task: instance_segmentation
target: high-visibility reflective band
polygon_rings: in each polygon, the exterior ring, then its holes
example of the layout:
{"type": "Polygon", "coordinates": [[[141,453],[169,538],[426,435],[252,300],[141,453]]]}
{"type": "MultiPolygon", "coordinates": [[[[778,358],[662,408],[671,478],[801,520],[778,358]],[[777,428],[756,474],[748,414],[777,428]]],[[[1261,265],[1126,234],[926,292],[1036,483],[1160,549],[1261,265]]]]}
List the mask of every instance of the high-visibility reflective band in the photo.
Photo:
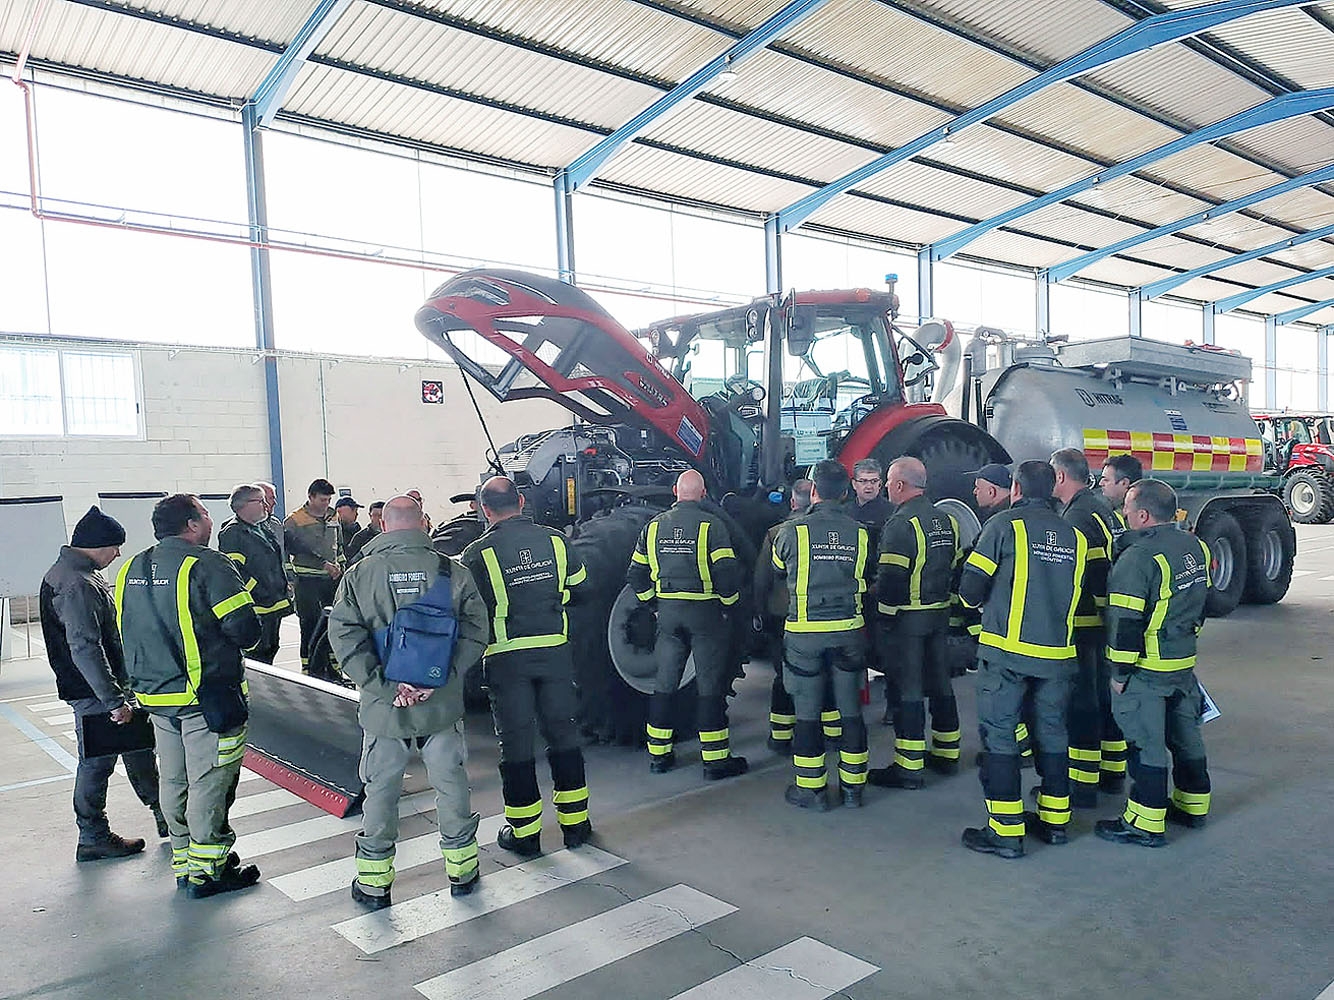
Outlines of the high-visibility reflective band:
{"type": "Polygon", "coordinates": [[[801,788],[807,788],[817,790],[827,788],[827,774],[822,771],[817,777],[809,777],[798,773],[795,778],[795,784],[801,788]]]}
{"type": "Polygon", "coordinates": [[[1140,655],[1137,651],[1129,650],[1119,650],[1109,645],[1105,649],[1105,655],[1108,660],[1114,663],[1129,664],[1135,664],[1140,655]]]}
{"type": "Polygon", "coordinates": [[[1023,814],[1023,804],[1021,800],[993,800],[987,799],[984,804],[988,812],[992,814],[1006,816],[1023,814]]]}
{"type": "Polygon", "coordinates": [[[1091,771],[1071,766],[1068,769],[1068,776],[1071,781],[1082,784],[1088,784],[1093,785],[1098,783],[1099,779],[1099,770],[1095,766],[1091,771]]]}
{"type": "Polygon", "coordinates": [[[1109,605],[1126,609],[1142,613],[1146,608],[1146,603],[1143,598],[1132,595],[1120,593],[1109,593],[1107,600],[1109,605]]]}
{"type": "Polygon", "coordinates": [[[782,571],[786,569],[785,563],[775,550],[772,550],[771,562],[775,569],[782,571]]]}
{"type": "Polygon", "coordinates": [[[701,758],[704,763],[725,759],[729,756],[729,729],[699,732],[699,736],[701,748],[701,758]]]}
{"type": "Polygon", "coordinates": [[[697,569],[701,582],[701,591],[707,595],[713,594],[712,578],[708,554],[708,545],[707,541],[710,525],[709,521],[701,521],[697,534],[697,569]]]}
{"type": "Polygon", "coordinates": [[[561,633],[511,638],[504,641],[491,643],[485,649],[485,654],[489,655],[522,649],[551,648],[566,644],[568,635],[561,633]]]}
{"type": "Polygon", "coordinates": [[[734,603],[737,599],[737,595],[732,595],[729,599],[724,599],[713,593],[685,592],[667,592],[659,591],[655,594],[660,598],[666,600],[701,601],[707,601],[720,600],[726,604],[734,603]]]}
{"type": "Polygon", "coordinates": [[[1181,811],[1194,816],[1205,816],[1208,812],[1212,793],[1192,793],[1174,789],[1172,793],[1172,801],[1181,811]]]}
{"type": "Polygon", "coordinates": [[[667,740],[672,740],[675,731],[671,729],[664,729],[656,727],[649,723],[646,728],[647,735],[652,738],[667,740]]]}
{"type": "Polygon", "coordinates": [[[1155,554],[1153,558],[1160,572],[1160,581],[1158,599],[1152,611],[1144,637],[1145,642],[1144,661],[1161,660],[1159,634],[1170,608],[1173,590],[1172,585],[1172,570],[1165,556],[1161,554],[1155,554]]]}
{"type": "Polygon", "coordinates": [[[659,522],[655,519],[649,523],[646,536],[646,556],[650,569],[650,576],[653,583],[655,592],[660,593],[660,568],[656,546],[659,527],[659,522]]]}
{"type": "Polygon", "coordinates": [[[587,800],[589,795],[587,785],[576,789],[556,790],[553,794],[553,803],[557,805],[582,801],[587,800]]]}
{"type": "Polygon", "coordinates": [[[877,603],[877,610],[880,614],[888,616],[895,616],[900,609],[896,606],[892,606],[881,603],[877,603]]]}
{"type": "Polygon", "coordinates": [[[216,618],[221,619],[232,612],[254,602],[252,597],[248,591],[242,591],[212,606],[211,610],[216,618]]]}
{"type": "Polygon", "coordinates": [[[649,558],[644,554],[636,549],[631,555],[632,562],[638,563],[644,565],[649,565],[649,558]]]}
{"type": "Polygon", "coordinates": [[[257,615],[262,615],[274,613],[290,607],[290,601],[284,598],[275,604],[270,606],[261,607],[257,605],[254,609],[257,615]]]}
{"type": "Polygon", "coordinates": [[[1073,626],[1076,628],[1100,628],[1103,624],[1102,618],[1096,614],[1091,615],[1076,615],[1073,620],[1073,626]]]}
{"type": "Polygon", "coordinates": [[[702,762],[707,763],[725,759],[729,756],[730,751],[727,747],[720,749],[701,749],[701,758],[702,762]]]}
{"type": "Polygon", "coordinates": [[[1108,559],[1107,551],[1102,546],[1096,547],[1089,547],[1087,551],[1086,556],[1089,561],[1104,560],[1108,559]]]}
{"type": "Polygon", "coordinates": [[[575,586],[585,581],[587,577],[587,571],[586,566],[581,565],[573,574],[566,578],[567,587],[575,586]]]}
{"type": "Polygon", "coordinates": [[[869,760],[869,751],[865,751],[857,752],[840,750],[840,763],[847,765],[867,764],[869,760]]]}
{"type": "Polygon", "coordinates": [[[713,550],[709,557],[711,562],[717,562],[727,558],[736,559],[735,551],[730,547],[713,550]]]}
{"type": "Polygon", "coordinates": [[[700,731],[698,735],[701,741],[710,742],[715,742],[729,739],[729,730],[725,728],[720,730],[712,731],[700,731]]]}
{"type": "Polygon", "coordinates": [[[507,623],[509,604],[508,595],[502,571],[494,549],[485,546],[482,550],[482,555],[495,601],[495,610],[493,614],[492,627],[494,640],[492,645],[499,645],[508,642],[507,623]]]}
{"type": "Polygon", "coordinates": [[[842,632],[860,630],[864,625],[864,618],[859,614],[855,618],[825,621],[785,621],[785,631],[803,633],[842,632]]]}
{"type": "Polygon", "coordinates": [[[1212,557],[1211,552],[1205,540],[1197,538],[1196,540],[1200,546],[1204,558],[1203,563],[1206,573],[1206,584],[1209,588],[1213,586],[1213,582],[1211,565],[1212,557]]]}
{"type": "Polygon", "coordinates": [[[456,883],[469,881],[479,867],[478,850],[477,844],[475,840],[464,848],[458,849],[441,849],[447,875],[451,881],[456,883]]]}
{"type": "Polygon", "coordinates": [[[796,722],[796,716],[791,714],[785,714],[770,712],[770,724],[777,726],[794,726],[796,722]]]}
{"type": "Polygon", "coordinates": [[[1166,808],[1153,809],[1136,802],[1132,799],[1128,799],[1123,816],[1123,821],[1139,829],[1149,833],[1166,833],[1166,808]]]}
{"type": "MultiPolygon", "coordinates": [[[[202,662],[189,605],[189,576],[198,558],[186,555],[178,572],[176,584],[176,600],[178,616],[178,624],[181,631],[187,674],[186,681],[191,700],[185,704],[197,702],[197,693],[202,673],[202,662]]],[[[251,601],[250,595],[244,594],[245,601],[251,601]]],[[[151,589],[146,598],[152,600],[151,589]]]]}
{"type": "Polygon", "coordinates": [[[1027,741],[1030,737],[1030,733],[1026,723],[1021,721],[1016,726],[1016,740],[1020,742],[1027,741]]]}
{"type": "Polygon", "coordinates": [[[799,768],[821,769],[825,768],[826,758],[824,754],[813,756],[806,756],[794,755],[793,760],[793,765],[799,768]]]}
{"type": "Polygon", "coordinates": [[[650,589],[642,592],[636,592],[636,597],[641,603],[645,603],[655,596],[655,590],[650,589]]]}
{"type": "Polygon", "coordinates": [[[1195,667],[1197,660],[1195,656],[1180,658],[1170,658],[1166,659],[1147,656],[1137,659],[1137,665],[1144,669],[1156,672],[1172,672],[1195,667]]]}
{"type": "Polygon", "coordinates": [[[821,722],[838,722],[841,718],[840,712],[836,709],[821,710],[821,722]]]}
{"type": "Polygon", "coordinates": [[[230,559],[241,565],[246,564],[246,557],[244,554],[237,552],[228,552],[224,554],[230,559]]]}
{"type": "Polygon", "coordinates": [[[797,573],[795,586],[796,608],[796,621],[787,623],[787,630],[794,630],[792,626],[807,623],[808,617],[809,566],[810,558],[809,527],[804,524],[798,524],[795,529],[797,544],[797,573]]]}
{"type": "Polygon", "coordinates": [[[840,780],[843,785],[850,786],[858,786],[867,784],[867,773],[864,771],[849,771],[840,766],[839,771],[840,780]]]}
{"type": "Polygon", "coordinates": [[[1074,631],[1076,612],[1081,597],[1087,562],[1088,541],[1078,529],[1074,531],[1076,546],[1074,575],[1073,580],[1074,584],[1067,616],[1067,628],[1070,633],[1074,631]]]}
{"type": "MultiPolygon", "coordinates": [[[[562,606],[569,601],[566,576],[568,558],[563,539],[551,535],[551,540],[556,568],[556,578],[560,591],[562,606]]],[[[563,625],[562,634],[567,630],[563,625]]]]}
{"type": "Polygon", "coordinates": [[[974,638],[980,638],[982,627],[980,623],[967,625],[967,633],[974,638]]]}
{"type": "Polygon", "coordinates": [[[900,752],[896,751],[893,757],[893,763],[905,770],[915,771],[924,769],[925,763],[924,757],[916,757],[908,756],[900,752]]]}
{"type": "Polygon", "coordinates": [[[896,738],[895,745],[897,749],[912,751],[920,751],[924,752],[926,748],[926,740],[920,740],[900,738],[896,738]]]}
{"type": "Polygon", "coordinates": [[[861,618],[863,595],[867,588],[865,577],[866,564],[869,558],[869,534],[865,528],[858,526],[858,552],[854,568],[854,576],[857,583],[857,592],[855,598],[855,606],[858,618],[861,618]]]}
{"type": "Polygon", "coordinates": [[[1097,749],[1088,749],[1078,748],[1071,746],[1068,751],[1070,759],[1093,762],[1099,762],[1101,758],[1101,752],[1097,749]]]}
{"type": "Polygon", "coordinates": [[[188,847],[173,848],[171,866],[173,874],[178,877],[185,875],[188,869],[188,847]]]}
{"type": "Polygon", "coordinates": [[[1101,749],[1103,754],[1112,753],[1126,753],[1128,746],[1126,740],[1101,740],[1101,749]]]}
{"type": "Polygon", "coordinates": [[[727,596],[719,596],[719,601],[725,606],[730,606],[738,602],[740,594],[738,593],[727,596]]]}
{"type": "Polygon", "coordinates": [[[246,731],[244,727],[239,733],[232,736],[220,736],[218,740],[218,748],[217,767],[225,767],[240,760],[244,755],[245,747],[246,731]]]}
{"type": "Polygon", "coordinates": [[[1012,640],[980,629],[978,636],[979,642],[984,645],[1010,652],[1041,659],[1062,660],[1074,657],[1076,651],[1073,645],[1062,647],[1053,647],[1040,645],[1016,639],[1012,640]]]}
{"type": "Polygon", "coordinates": [[[974,567],[988,576],[994,575],[998,568],[998,563],[975,551],[970,553],[966,561],[965,565],[974,567]]]}
{"type": "Polygon", "coordinates": [[[371,859],[360,857],[356,858],[357,881],[365,886],[373,888],[387,888],[392,885],[395,877],[394,856],[383,859],[371,859]]]}
{"type": "Polygon", "coordinates": [[[910,561],[908,557],[897,553],[886,552],[879,555],[879,564],[884,565],[895,566],[906,569],[910,568],[910,561]]]}
{"type": "Polygon", "coordinates": [[[253,578],[249,578],[244,585],[244,588],[247,593],[251,592],[257,585],[257,580],[253,578]]]}
{"type": "Polygon", "coordinates": [[[1067,826],[1071,818],[1070,801],[1068,795],[1059,797],[1047,795],[1039,792],[1037,799],[1038,811],[1038,818],[1044,823],[1054,826],[1067,826]]]}
{"type": "Polygon", "coordinates": [[[1022,838],[1025,834],[1025,824],[1022,820],[1016,823],[1005,822],[998,820],[995,816],[991,816],[988,821],[990,829],[1002,837],[1009,837],[1022,838]]]}
{"type": "Polygon", "coordinates": [[[657,744],[649,742],[648,749],[650,755],[657,756],[665,756],[673,753],[673,746],[671,743],[661,744],[657,744]]]}
{"type": "Polygon", "coordinates": [[[919,518],[913,516],[910,520],[916,541],[916,559],[912,568],[909,585],[909,606],[915,607],[921,605],[921,579],[927,556],[927,546],[925,536],[919,518]]]}
{"type": "Polygon", "coordinates": [[[543,805],[540,800],[535,803],[524,806],[513,806],[507,803],[504,808],[505,816],[513,828],[516,837],[529,837],[541,831],[541,816],[543,805]]]}
{"type": "Polygon", "coordinates": [[[293,563],[292,568],[295,574],[300,575],[321,577],[327,575],[326,571],[322,568],[313,568],[303,566],[293,563]]]}
{"type": "Polygon", "coordinates": [[[118,629],[123,633],[124,629],[123,616],[123,608],[126,578],[134,559],[127,559],[118,572],[114,590],[114,599],[117,623],[118,629]]]}

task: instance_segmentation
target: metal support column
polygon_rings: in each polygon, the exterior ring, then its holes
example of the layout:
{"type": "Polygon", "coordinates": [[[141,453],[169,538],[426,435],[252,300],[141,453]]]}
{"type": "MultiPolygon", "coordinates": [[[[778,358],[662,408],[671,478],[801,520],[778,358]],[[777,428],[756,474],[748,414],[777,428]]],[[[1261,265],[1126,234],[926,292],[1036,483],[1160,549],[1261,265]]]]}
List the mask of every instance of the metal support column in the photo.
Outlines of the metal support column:
{"type": "Polygon", "coordinates": [[[1142,328],[1142,310],[1143,302],[1139,289],[1133,289],[1129,295],[1129,335],[1133,338],[1139,338],[1143,337],[1142,328]]]}
{"type": "Polygon", "coordinates": [[[1035,286],[1036,290],[1035,318],[1037,332],[1045,336],[1051,332],[1050,303],[1050,290],[1051,286],[1048,273],[1044,270],[1037,274],[1035,286]]]}
{"type": "Polygon", "coordinates": [[[1274,316],[1268,316],[1265,321],[1265,384],[1266,390],[1265,407],[1272,409],[1278,409],[1277,397],[1276,342],[1277,321],[1274,316]]]}
{"type": "MultiPolygon", "coordinates": [[[[265,245],[251,246],[250,256],[256,347],[263,352],[270,461],[270,479],[275,487],[277,505],[274,513],[281,518],[285,513],[282,435],[277,360],[273,353],[276,349],[273,323],[272,290],[269,251],[265,245]]],[[[247,104],[242,112],[247,207],[250,239],[254,244],[268,244],[266,191],[261,133],[258,129],[254,104],[247,104]]]]}
{"type": "Polygon", "coordinates": [[[934,264],[932,259],[931,246],[926,246],[918,254],[918,314],[921,319],[926,319],[934,314],[934,264]]]}
{"type": "Polygon", "coordinates": [[[764,246],[765,260],[766,291],[771,294],[783,294],[783,279],[781,237],[778,229],[776,216],[770,216],[765,221],[765,242],[764,246]]]}
{"type": "Polygon", "coordinates": [[[1203,343],[1207,345],[1216,345],[1215,332],[1215,321],[1217,313],[1212,303],[1206,303],[1203,307],[1203,343]]]}
{"type": "Polygon", "coordinates": [[[573,193],[568,173],[563,169],[558,171],[554,180],[555,214],[558,274],[560,280],[575,284],[575,261],[574,228],[572,205],[573,193]]]}
{"type": "Polygon", "coordinates": [[[1317,332],[1317,373],[1318,377],[1317,394],[1317,408],[1322,411],[1327,411],[1329,404],[1328,381],[1328,361],[1329,339],[1334,330],[1334,326],[1321,327],[1317,332]]]}

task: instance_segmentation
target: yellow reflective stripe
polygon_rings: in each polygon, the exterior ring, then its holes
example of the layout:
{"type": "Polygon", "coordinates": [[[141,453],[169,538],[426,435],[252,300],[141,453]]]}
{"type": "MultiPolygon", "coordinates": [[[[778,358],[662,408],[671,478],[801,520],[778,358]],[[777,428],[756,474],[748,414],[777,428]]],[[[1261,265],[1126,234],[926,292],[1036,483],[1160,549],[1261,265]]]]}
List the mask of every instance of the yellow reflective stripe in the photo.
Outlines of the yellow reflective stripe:
{"type": "Polygon", "coordinates": [[[730,606],[737,603],[740,597],[739,593],[726,597],[720,597],[719,600],[725,606],[730,606]]]}
{"type": "Polygon", "coordinates": [[[641,603],[646,602],[655,596],[655,592],[652,589],[640,592],[636,592],[635,596],[641,603]]]}
{"type": "Polygon", "coordinates": [[[646,557],[650,568],[650,575],[656,592],[657,591],[660,577],[660,569],[656,547],[659,526],[659,522],[655,519],[648,524],[646,543],[647,553],[646,557]]]}
{"type": "Polygon", "coordinates": [[[496,603],[492,622],[494,641],[493,645],[505,644],[509,639],[506,626],[509,606],[508,593],[495,551],[489,547],[484,547],[481,552],[496,603]]]}
{"type": "Polygon", "coordinates": [[[133,562],[133,558],[126,561],[117,573],[114,595],[115,608],[118,630],[124,633],[123,612],[126,578],[133,562]]]}
{"type": "Polygon", "coordinates": [[[1092,615],[1076,615],[1073,620],[1073,627],[1078,628],[1092,628],[1102,626],[1102,620],[1097,614],[1092,615]]]}
{"type": "Polygon", "coordinates": [[[1099,762],[1101,758],[1101,751],[1097,749],[1090,750],[1081,748],[1069,747],[1068,752],[1070,759],[1075,760],[1099,762]]]}
{"type": "Polygon", "coordinates": [[[713,731],[701,731],[697,734],[702,742],[717,742],[729,739],[729,729],[724,729],[713,731]]]}
{"type": "Polygon", "coordinates": [[[771,723],[777,725],[794,726],[796,722],[796,716],[793,714],[789,714],[770,712],[770,719],[771,723]]]}
{"type": "Polygon", "coordinates": [[[916,606],[921,604],[921,580],[927,553],[926,538],[918,517],[912,517],[910,523],[914,532],[917,547],[916,551],[915,562],[912,568],[909,585],[909,598],[911,605],[916,606]]]}
{"type": "Polygon", "coordinates": [[[858,531],[858,553],[854,569],[854,575],[857,585],[855,604],[857,617],[861,617],[862,607],[862,595],[867,589],[865,578],[866,565],[869,558],[869,533],[863,528],[859,526],[858,531]]]}
{"type": "Polygon", "coordinates": [[[1129,664],[1135,664],[1140,655],[1135,651],[1123,651],[1110,646],[1105,647],[1105,655],[1109,661],[1116,663],[1129,664]]]}
{"type": "Polygon", "coordinates": [[[292,570],[298,575],[304,575],[320,577],[327,576],[326,570],[319,568],[311,568],[302,566],[297,564],[292,564],[292,570]]]}
{"type": "Polygon", "coordinates": [[[192,692],[187,690],[182,692],[173,692],[154,694],[135,691],[135,699],[144,706],[183,706],[195,704],[196,700],[192,692]]]}
{"type": "Polygon", "coordinates": [[[256,606],[254,609],[257,615],[261,615],[273,613],[290,607],[290,601],[284,598],[272,606],[256,606]]]}
{"type": "Polygon", "coordinates": [[[1110,593],[1107,599],[1109,606],[1118,607],[1142,613],[1146,608],[1146,602],[1143,598],[1122,593],[1110,593]]]}
{"type": "Polygon", "coordinates": [[[655,595],[662,599],[669,600],[702,601],[722,600],[726,603],[734,603],[738,595],[734,595],[729,599],[721,599],[718,594],[710,593],[684,592],[660,592],[655,595]]]}
{"type": "MultiPolygon", "coordinates": [[[[181,630],[187,675],[186,682],[192,702],[196,700],[202,672],[202,662],[189,605],[189,577],[193,567],[198,561],[196,557],[186,555],[179,569],[176,584],[176,600],[179,626],[181,630]]],[[[250,594],[244,594],[245,601],[251,601],[250,594]]],[[[152,599],[150,591],[148,599],[152,599]]]]}
{"type": "Polygon", "coordinates": [[[1088,561],[1099,560],[1104,560],[1108,558],[1107,550],[1103,547],[1090,547],[1086,553],[1088,561]]]}
{"type": "Polygon", "coordinates": [[[786,566],[785,563],[779,555],[775,547],[771,551],[771,562],[774,568],[780,570],[785,570],[786,566]]]}
{"type": "Polygon", "coordinates": [[[1204,558],[1203,564],[1206,570],[1206,587],[1213,587],[1213,582],[1211,566],[1212,555],[1207,543],[1197,537],[1197,541],[1202,551],[1204,558]]]}
{"type": "Polygon", "coordinates": [[[245,582],[244,589],[249,593],[257,586],[257,579],[251,578],[245,582]]]}
{"type": "Polygon", "coordinates": [[[632,554],[632,562],[638,563],[644,565],[649,565],[649,558],[644,554],[636,549],[632,554]]]}
{"type": "Polygon", "coordinates": [[[211,610],[216,618],[221,619],[232,612],[247,605],[253,605],[254,601],[250,593],[246,590],[238,593],[212,606],[211,610]]]}
{"type": "Polygon", "coordinates": [[[840,750],[840,759],[842,764],[855,765],[868,763],[869,759],[869,751],[856,752],[840,750]]]}
{"type": "Polygon", "coordinates": [[[906,569],[910,567],[910,562],[908,557],[897,553],[886,552],[879,555],[879,564],[894,566],[906,569]]]}
{"type": "Polygon", "coordinates": [[[1168,613],[1171,602],[1172,588],[1172,573],[1171,568],[1165,556],[1161,554],[1156,554],[1152,556],[1160,571],[1160,582],[1158,600],[1153,609],[1145,633],[1145,661],[1161,661],[1161,654],[1159,634],[1168,613]]]}
{"type": "Polygon", "coordinates": [[[1076,554],[1073,580],[1074,584],[1067,617],[1067,636],[1071,635],[1075,626],[1075,620],[1077,608],[1083,589],[1084,578],[1087,562],[1087,554],[1088,542],[1083,533],[1075,529],[1076,554]]]}
{"type": "Polygon", "coordinates": [[[561,604],[568,603],[569,593],[566,588],[567,584],[566,576],[567,566],[567,553],[562,539],[551,535],[553,554],[556,566],[556,576],[557,584],[560,588],[561,604]]]}
{"type": "Polygon", "coordinates": [[[1151,833],[1165,833],[1166,827],[1166,808],[1153,809],[1143,806],[1128,798],[1123,817],[1123,821],[1141,830],[1151,833]]]}
{"type": "Polygon", "coordinates": [[[984,804],[988,812],[997,815],[1023,815],[1023,805],[1021,800],[993,800],[987,799],[984,804]]]}
{"type": "Polygon", "coordinates": [[[704,762],[710,762],[727,758],[730,754],[730,750],[726,748],[720,749],[701,749],[701,760],[704,762]]]}
{"type": "Polygon", "coordinates": [[[1172,790],[1172,802],[1182,811],[1190,815],[1199,816],[1207,815],[1211,798],[1211,793],[1194,793],[1172,790]]]}
{"type": "Polygon", "coordinates": [[[584,801],[588,799],[589,795],[587,785],[577,789],[555,790],[553,794],[553,803],[557,805],[584,801]]]}
{"type": "Polygon", "coordinates": [[[1071,645],[1060,647],[1046,646],[1019,640],[1014,640],[982,630],[978,635],[979,643],[1005,651],[1041,659],[1062,660],[1075,656],[1075,647],[1071,645]]]}
{"type": "Polygon", "coordinates": [[[805,756],[795,755],[792,757],[794,766],[801,768],[809,768],[811,769],[824,768],[826,759],[824,753],[817,756],[805,756]]]}
{"type": "Polygon", "coordinates": [[[973,567],[981,571],[987,576],[991,576],[995,574],[998,568],[998,564],[980,553],[975,551],[970,553],[964,565],[973,567]]]}
{"type": "Polygon", "coordinates": [[[994,817],[989,818],[989,827],[996,833],[1001,836],[1012,837],[1023,837],[1025,833],[1025,825],[1023,821],[1016,823],[1004,823],[998,820],[994,817]]]}
{"type": "Polygon", "coordinates": [[[1161,672],[1171,672],[1195,667],[1197,660],[1195,656],[1180,658],[1161,658],[1144,656],[1136,661],[1139,666],[1150,671],[1161,672]]]}
{"type": "Polygon", "coordinates": [[[646,730],[649,737],[662,740],[672,740],[674,731],[671,729],[664,729],[656,727],[651,724],[647,724],[646,730]]]}
{"type": "Polygon", "coordinates": [[[807,788],[815,790],[824,789],[827,785],[827,775],[823,772],[817,777],[810,777],[800,774],[795,775],[795,784],[800,788],[807,788]]]}
{"type": "Polygon", "coordinates": [[[925,740],[919,740],[900,738],[896,738],[895,743],[896,748],[911,751],[925,751],[927,745],[925,740]]]}
{"type": "Polygon", "coordinates": [[[536,816],[540,816],[543,808],[543,804],[540,800],[528,805],[520,806],[505,804],[504,808],[504,812],[507,819],[529,819],[536,816]]]}
{"type": "Polygon", "coordinates": [[[587,571],[585,566],[581,565],[578,569],[566,579],[567,586],[575,586],[585,581],[587,577],[587,571]]]}
{"type": "MultiPolygon", "coordinates": [[[[1007,625],[1006,642],[1015,646],[1022,642],[1021,635],[1023,620],[1023,611],[1027,593],[1030,557],[1026,527],[1022,519],[1016,519],[1011,522],[1014,538],[1015,563],[1007,625]]],[[[987,633],[983,632],[982,641],[986,641],[987,633]]]]}
{"type": "Polygon", "coordinates": [[[834,632],[841,632],[854,631],[860,629],[865,625],[862,615],[849,619],[823,621],[785,622],[785,631],[801,633],[834,632]]]}
{"type": "Polygon", "coordinates": [[[809,527],[805,524],[798,524],[795,529],[797,541],[797,572],[795,589],[796,603],[796,622],[788,622],[788,630],[792,630],[793,624],[806,624],[808,617],[809,565],[810,557],[809,527]]]}
{"type": "Polygon", "coordinates": [[[224,554],[230,559],[242,565],[246,564],[246,558],[244,554],[237,552],[228,552],[224,554]]]}
{"type": "Polygon", "coordinates": [[[699,526],[697,536],[697,567],[701,582],[701,591],[706,595],[713,595],[713,589],[711,572],[708,555],[707,539],[710,526],[709,521],[702,521],[699,526]]]}
{"type": "Polygon", "coordinates": [[[485,655],[492,655],[505,652],[524,649],[553,648],[566,644],[568,640],[566,634],[549,634],[533,636],[518,637],[499,642],[490,643],[485,649],[485,655]]]}
{"type": "Polygon", "coordinates": [[[575,812],[561,812],[557,814],[558,824],[562,826],[573,826],[581,824],[588,819],[589,813],[587,809],[583,809],[575,812]]]}
{"type": "Polygon", "coordinates": [[[727,558],[736,559],[735,551],[730,547],[713,550],[709,557],[712,562],[717,562],[727,558]]]}

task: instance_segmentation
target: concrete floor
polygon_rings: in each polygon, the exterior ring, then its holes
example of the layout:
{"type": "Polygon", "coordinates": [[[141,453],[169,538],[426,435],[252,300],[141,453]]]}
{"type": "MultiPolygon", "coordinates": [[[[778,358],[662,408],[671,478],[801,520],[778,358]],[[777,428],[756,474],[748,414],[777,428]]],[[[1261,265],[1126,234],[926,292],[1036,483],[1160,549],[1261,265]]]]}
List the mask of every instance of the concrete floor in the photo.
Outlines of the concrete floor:
{"type": "MultiPolygon", "coordinates": [[[[1205,728],[1215,792],[1209,828],[1177,832],[1165,851],[1118,847],[1092,837],[1092,821],[1117,812],[1116,802],[1076,816],[1072,843],[1059,849],[1031,842],[1028,857],[1011,863],[969,853],[958,844],[960,830],[983,817],[979,788],[971,773],[934,781],[920,793],[869,789],[866,809],[808,816],[781,802],[788,768],[764,749],[769,675],[763,664],[752,668],[733,710],[734,744],[755,767],[747,777],[705,787],[694,765],[650,780],[642,754],[599,747],[588,752],[598,852],[555,853],[554,815],[547,814],[549,859],[519,867],[496,847],[483,848],[483,887],[466,902],[432,895],[447,883],[433,852],[429,812],[404,819],[402,839],[424,838],[423,864],[401,870],[391,910],[363,920],[338,869],[314,869],[350,856],[356,821],[338,826],[256,776],[241,783],[235,826],[266,877],[257,889],[209,901],[189,902],[173,892],[167,848],[155,841],[136,859],[76,866],[66,767],[73,747],[43,661],[15,661],[0,669],[0,842],[7,846],[0,934],[12,950],[0,969],[0,995],[43,998],[332,997],[677,998],[1020,998],[1334,998],[1334,835],[1334,655],[1327,650],[1334,611],[1334,526],[1300,529],[1299,575],[1282,605],[1244,609],[1204,630],[1201,676],[1224,714],[1205,728]]],[[[501,812],[494,749],[486,718],[469,717],[475,808],[486,818],[501,812]]],[[[113,826],[126,835],[150,835],[151,820],[118,777],[110,795],[113,826]]],[[[957,682],[964,713],[965,760],[975,751],[971,679],[957,682]]],[[[888,731],[872,724],[872,765],[887,761],[888,731]]],[[[408,779],[409,792],[424,787],[419,767],[408,779]]]]}

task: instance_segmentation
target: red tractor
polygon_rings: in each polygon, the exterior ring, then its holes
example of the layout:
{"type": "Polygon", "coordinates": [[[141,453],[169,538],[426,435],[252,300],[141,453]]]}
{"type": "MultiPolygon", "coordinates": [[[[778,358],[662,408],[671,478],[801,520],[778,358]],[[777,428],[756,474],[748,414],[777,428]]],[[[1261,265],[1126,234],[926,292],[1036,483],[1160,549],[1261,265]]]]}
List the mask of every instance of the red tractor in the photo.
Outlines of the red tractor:
{"type": "Polygon", "coordinates": [[[1334,419],[1327,415],[1304,413],[1258,413],[1253,415],[1265,441],[1266,465],[1283,477],[1283,498],[1295,522],[1307,524],[1324,524],[1334,518],[1334,446],[1332,436],[1334,419]]]}

